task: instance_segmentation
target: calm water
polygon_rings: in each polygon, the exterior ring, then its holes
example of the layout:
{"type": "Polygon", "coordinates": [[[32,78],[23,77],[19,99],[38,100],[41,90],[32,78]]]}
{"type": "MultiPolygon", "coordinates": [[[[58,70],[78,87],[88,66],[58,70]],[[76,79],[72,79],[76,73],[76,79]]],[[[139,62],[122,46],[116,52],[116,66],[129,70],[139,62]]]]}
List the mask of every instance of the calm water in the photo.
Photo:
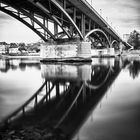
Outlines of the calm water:
{"type": "Polygon", "coordinates": [[[38,89],[42,83],[42,81],[40,69],[40,63],[34,60],[20,60],[16,59],[10,60],[4,60],[0,59],[0,119],[1,119],[13,112],[16,109],[21,105],[38,89]]]}
{"type": "MultiPolygon", "coordinates": [[[[52,91],[52,94],[46,100],[53,103],[55,107],[56,111],[52,115],[55,121],[55,126],[61,128],[64,132],[69,134],[73,140],[140,140],[140,85],[139,87],[140,80],[140,60],[132,59],[131,60],[118,58],[118,59],[110,58],[112,59],[93,59],[92,63],[86,64],[41,64],[36,60],[22,60],[18,59],[8,60],[0,59],[0,121],[2,122],[4,118],[9,115],[18,108],[34,94],[44,82],[44,81],[48,82],[55,87],[52,91]],[[83,92],[79,92],[81,88],[83,92]]],[[[52,118],[48,118],[48,120],[52,120],[52,118]]]]}

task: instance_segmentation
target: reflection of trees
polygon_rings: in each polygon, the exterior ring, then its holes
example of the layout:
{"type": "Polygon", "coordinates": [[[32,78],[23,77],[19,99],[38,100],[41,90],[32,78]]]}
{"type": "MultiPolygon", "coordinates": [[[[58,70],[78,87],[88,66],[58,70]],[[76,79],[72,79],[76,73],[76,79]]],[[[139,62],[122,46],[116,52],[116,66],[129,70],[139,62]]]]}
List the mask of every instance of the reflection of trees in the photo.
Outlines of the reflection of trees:
{"type": "Polygon", "coordinates": [[[140,72],[140,62],[138,61],[132,61],[129,67],[130,77],[131,75],[134,80],[136,77],[138,77],[138,76],[140,72]]]}
{"type": "Polygon", "coordinates": [[[29,60],[23,61],[22,60],[19,62],[20,63],[15,65],[9,61],[11,60],[9,59],[1,59],[1,63],[0,70],[1,72],[5,72],[5,73],[9,71],[7,70],[13,69],[11,70],[15,70],[19,68],[20,70],[25,71],[26,67],[28,67],[32,68],[32,67],[38,70],[40,70],[40,63],[38,62],[33,62],[29,60]]]}
{"type": "Polygon", "coordinates": [[[1,59],[1,64],[0,71],[6,73],[7,73],[10,68],[10,65],[9,60],[5,59],[6,60],[1,59]]]}
{"type": "Polygon", "coordinates": [[[26,64],[25,63],[21,63],[20,62],[19,67],[22,71],[25,71],[26,67],[26,64]]]}

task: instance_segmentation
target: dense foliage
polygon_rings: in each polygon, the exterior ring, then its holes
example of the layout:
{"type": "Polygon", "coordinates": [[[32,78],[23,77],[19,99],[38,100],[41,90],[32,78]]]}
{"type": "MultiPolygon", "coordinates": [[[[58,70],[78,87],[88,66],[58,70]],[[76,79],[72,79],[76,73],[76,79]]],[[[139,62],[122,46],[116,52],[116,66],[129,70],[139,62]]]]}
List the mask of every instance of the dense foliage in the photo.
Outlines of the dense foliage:
{"type": "Polygon", "coordinates": [[[40,50],[40,43],[35,43],[31,44],[28,44],[27,47],[28,52],[34,52],[32,51],[36,52],[39,52],[40,50]]]}
{"type": "Polygon", "coordinates": [[[19,45],[18,49],[20,52],[27,51],[27,47],[26,47],[25,43],[19,43],[19,45]]]}
{"type": "Polygon", "coordinates": [[[134,46],[134,49],[140,49],[140,33],[135,30],[132,32],[131,32],[127,42],[131,45],[134,46]]]}

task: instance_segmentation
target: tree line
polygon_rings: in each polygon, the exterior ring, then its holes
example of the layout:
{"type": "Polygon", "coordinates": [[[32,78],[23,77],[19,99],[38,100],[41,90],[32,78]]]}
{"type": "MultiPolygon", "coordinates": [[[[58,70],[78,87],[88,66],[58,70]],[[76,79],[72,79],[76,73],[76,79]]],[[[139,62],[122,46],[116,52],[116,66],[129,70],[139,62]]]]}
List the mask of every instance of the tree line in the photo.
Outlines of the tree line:
{"type": "Polygon", "coordinates": [[[135,30],[131,32],[129,37],[127,41],[128,43],[134,47],[134,49],[140,49],[140,33],[137,31],[135,30]]]}
{"type": "Polygon", "coordinates": [[[39,52],[40,50],[40,43],[39,42],[37,43],[25,45],[25,43],[19,43],[19,45],[18,49],[20,52],[24,51],[33,52],[31,51],[39,52]]]}

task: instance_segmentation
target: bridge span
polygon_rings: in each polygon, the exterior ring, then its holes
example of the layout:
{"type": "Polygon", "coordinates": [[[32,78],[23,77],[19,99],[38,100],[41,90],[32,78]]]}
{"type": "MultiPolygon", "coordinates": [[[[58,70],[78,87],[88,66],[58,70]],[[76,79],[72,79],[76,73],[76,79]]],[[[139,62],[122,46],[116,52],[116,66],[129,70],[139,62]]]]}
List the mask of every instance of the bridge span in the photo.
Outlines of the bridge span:
{"type": "Polygon", "coordinates": [[[0,10],[4,12],[18,20],[24,24],[32,30],[42,38],[45,42],[42,47],[41,55],[43,59],[58,58],[59,59],[65,58],[69,60],[69,58],[73,60],[78,59],[90,60],[92,55],[91,52],[91,48],[107,48],[107,50],[112,51],[111,48],[119,49],[120,43],[121,42],[127,45],[115,31],[97,12],[86,0],[41,0],[0,0],[0,10]]]}

